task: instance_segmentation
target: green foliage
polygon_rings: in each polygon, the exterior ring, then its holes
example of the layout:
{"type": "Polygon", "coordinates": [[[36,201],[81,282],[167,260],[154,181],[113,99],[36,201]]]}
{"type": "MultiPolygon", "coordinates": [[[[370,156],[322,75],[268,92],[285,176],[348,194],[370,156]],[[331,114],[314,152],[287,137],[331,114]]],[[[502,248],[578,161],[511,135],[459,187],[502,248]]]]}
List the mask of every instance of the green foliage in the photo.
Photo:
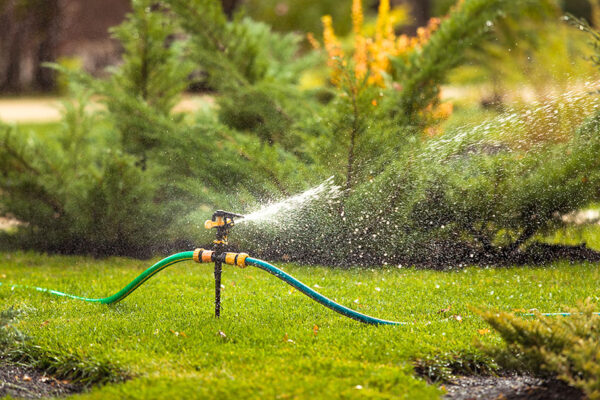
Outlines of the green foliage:
{"type": "Polygon", "coordinates": [[[300,37],[295,34],[281,34],[272,32],[270,26],[239,16],[232,21],[227,20],[221,8],[221,3],[215,0],[197,0],[193,1],[169,0],[168,2],[180,18],[180,22],[183,28],[190,36],[190,56],[200,70],[207,75],[208,84],[219,94],[219,116],[221,121],[232,128],[253,133],[268,143],[280,143],[291,150],[298,146],[298,138],[289,137],[294,131],[290,129],[296,121],[307,115],[308,111],[302,104],[309,101],[297,86],[301,71],[314,62],[314,57],[298,57],[300,37]]]}
{"type": "Polygon", "coordinates": [[[592,101],[576,107],[563,101],[506,114],[481,127],[449,129],[442,135],[431,137],[440,87],[452,69],[468,60],[467,53],[493,36],[497,25],[505,16],[531,9],[536,1],[467,0],[452,11],[433,34],[394,59],[391,73],[377,86],[368,83],[369,75],[358,79],[351,60],[341,61],[341,86],[308,91],[298,84],[299,76],[319,55],[298,55],[299,36],[273,32],[269,26],[239,15],[228,21],[218,0],[166,1],[135,0],[127,20],[112,32],[124,48],[123,62],[103,80],[61,68],[70,81],[74,101],[67,106],[62,124],[41,135],[3,126],[0,147],[0,213],[12,215],[23,223],[13,238],[26,247],[52,251],[145,255],[174,243],[207,242],[209,234],[199,232],[202,220],[215,208],[231,208],[243,212],[262,202],[292,195],[331,175],[342,190],[334,200],[324,199],[316,210],[311,202],[296,210],[300,222],[291,221],[287,226],[265,226],[244,241],[247,250],[275,256],[306,257],[306,244],[317,238],[333,238],[315,244],[310,260],[335,264],[377,262],[417,262],[430,265],[448,261],[499,262],[518,253],[534,235],[556,225],[558,216],[597,199],[598,174],[594,153],[598,149],[596,116],[576,130],[595,105],[592,101]],[[216,107],[183,115],[174,111],[183,90],[198,77],[215,91],[216,107]],[[92,98],[103,104],[101,110],[86,108],[92,98]]]}
{"type": "Polygon", "coordinates": [[[423,47],[398,58],[394,62],[394,80],[399,82],[401,89],[396,96],[391,97],[391,111],[401,126],[422,124],[420,113],[430,104],[436,103],[439,95],[440,84],[444,82],[450,70],[459,65],[466,60],[467,50],[477,48],[490,33],[495,23],[507,14],[516,12],[522,9],[530,2],[526,1],[478,0],[465,1],[465,2],[450,13],[448,18],[443,21],[439,29],[423,47]]]}
{"type": "MultiPolygon", "coordinates": [[[[183,16],[178,17],[165,3],[136,0],[126,21],[112,32],[124,47],[123,64],[111,69],[107,79],[96,79],[82,73],[57,67],[70,79],[73,101],[67,102],[62,125],[42,135],[20,132],[17,128],[3,127],[0,168],[0,210],[23,222],[13,239],[22,246],[51,251],[146,256],[177,241],[206,240],[198,234],[199,224],[213,208],[241,208],[276,195],[280,196],[303,187],[308,169],[283,145],[293,149],[298,143],[285,135],[291,122],[283,110],[276,110],[275,97],[265,94],[284,82],[292,83],[297,75],[293,61],[296,37],[272,34],[266,26],[246,20],[226,22],[216,0],[205,4],[207,14],[214,13],[201,32],[183,16]],[[224,97],[235,100],[238,94],[248,111],[237,108],[239,118],[264,115],[277,128],[267,132],[260,117],[254,134],[243,133],[219,122],[212,111],[186,116],[173,111],[194,69],[197,53],[213,69],[215,82],[223,82],[224,97]],[[209,38],[212,27],[227,42],[227,57],[217,43],[210,47],[209,38]],[[247,91],[242,94],[231,79],[242,76],[247,91]],[[89,111],[92,96],[105,107],[99,111],[89,111]],[[227,73],[220,61],[232,67],[227,73]],[[215,67],[208,59],[218,60],[215,67]]],[[[280,100],[291,103],[294,98],[281,91],[280,100]]],[[[188,4],[173,4],[179,13],[188,4]]]]}
{"type": "Polygon", "coordinates": [[[65,122],[54,137],[23,133],[5,126],[2,138],[0,170],[2,174],[0,185],[3,194],[0,198],[0,208],[24,222],[17,234],[22,246],[54,251],[82,251],[98,254],[130,253],[143,254],[142,248],[156,242],[158,233],[153,233],[152,226],[165,223],[164,214],[151,200],[158,187],[155,183],[150,170],[144,171],[137,167],[136,158],[105,146],[110,134],[106,130],[92,128],[93,121],[84,115],[83,106],[68,109],[65,115],[65,122]]]}
{"type": "Polygon", "coordinates": [[[424,377],[430,382],[450,382],[454,376],[471,376],[492,375],[497,371],[498,367],[494,361],[488,356],[477,353],[468,353],[462,354],[455,351],[443,354],[429,355],[426,357],[418,358],[414,361],[415,371],[418,375],[424,377]]]}
{"type": "Polygon", "coordinates": [[[469,52],[473,61],[452,79],[454,84],[487,84],[492,91],[490,95],[496,106],[501,106],[503,101],[516,101],[530,102],[532,97],[540,101],[561,92],[572,90],[573,86],[596,80],[599,76],[588,59],[596,52],[589,44],[590,35],[583,28],[588,24],[584,22],[573,21],[577,28],[570,27],[561,17],[562,11],[555,1],[541,1],[539,7],[524,9],[525,17],[505,19],[495,27],[497,40],[485,44],[478,52],[469,52]]]}
{"type": "Polygon", "coordinates": [[[534,372],[554,374],[571,385],[582,389],[589,399],[600,399],[600,344],[597,337],[600,332],[600,318],[597,314],[597,306],[588,299],[568,311],[573,314],[568,317],[543,317],[538,312],[533,320],[509,313],[500,313],[489,311],[481,312],[482,317],[500,334],[507,346],[506,351],[518,359],[524,367],[534,372]]]}
{"type": "MultiPolygon", "coordinates": [[[[192,71],[192,64],[183,57],[183,44],[174,38],[176,32],[176,25],[168,10],[159,4],[148,0],[135,0],[132,4],[132,12],[124,23],[112,29],[113,37],[120,42],[124,49],[123,62],[118,68],[113,68],[109,80],[94,80],[86,76],[81,77],[85,86],[90,87],[101,97],[109,112],[109,118],[120,136],[124,152],[138,156],[144,163],[147,156],[146,152],[169,139],[164,137],[174,130],[180,117],[172,114],[172,109],[180,99],[180,95],[188,86],[187,78],[192,71]]],[[[73,75],[72,79],[76,81],[78,77],[73,75]]]]}

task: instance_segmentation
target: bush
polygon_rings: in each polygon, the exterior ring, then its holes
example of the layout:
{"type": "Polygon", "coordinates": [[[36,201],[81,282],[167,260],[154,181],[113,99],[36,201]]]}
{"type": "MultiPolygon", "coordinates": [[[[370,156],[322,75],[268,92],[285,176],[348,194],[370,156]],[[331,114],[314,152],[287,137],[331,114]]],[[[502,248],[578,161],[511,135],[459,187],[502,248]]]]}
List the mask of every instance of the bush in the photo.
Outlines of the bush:
{"type": "MultiPolygon", "coordinates": [[[[212,115],[198,114],[194,117],[186,117],[172,111],[186,85],[194,64],[183,56],[189,51],[188,42],[180,38],[179,24],[166,4],[143,0],[135,0],[132,12],[124,23],[112,31],[125,50],[122,64],[113,70],[106,80],[98,80],[78,72],[60,70],[70,78],[73,102],[67,104],[61,128],[49,135],[22,132],[3,125],[0,146],[0,213],[9,213],[23,222],[13,240],[23,247],[44,251],[89,253],[98,255],[119,254],[150,257],[154,251],[167,248],[174,242],[202,240],[197,231],[202,220],[215,208],[240,208],[277,194],[285,194],[304,182],[305,167],[290,153],[277,144],[270,144],[255,135],[243,134],[222,124],[212,115]],[[86,107],[92,95],[106,106],[106,111],[88,112],[86,107]]],[[[268,68],[274,79],[287,73],[268,68]]],[[[262,54],[262,62],[268,64],[270,54],[262,54]]],[[[247,26],[241,23],[232,25],[228,29],[247,26]]]]}
{"type": "MultiPolygon", "coordinates": [[[[596,315],[597,306],[588,299],[577,307],[568,311],[573,314],[568,317],[545,317],[537,313],[534,320],[512,314],[487,311],[480,313],[485,320],[500,334],[506,344],[506,352],[512,356],[507,358],[520,364],[520,368],[536,373],[555,375],[569,384],[581,389],[589,399],[600,399],[600,343],[597,338],[600,333],[600,316],[596,315]]],[[[497,349],[493,348],[487,348],[490,353],[497,355],[497,349]]]]}

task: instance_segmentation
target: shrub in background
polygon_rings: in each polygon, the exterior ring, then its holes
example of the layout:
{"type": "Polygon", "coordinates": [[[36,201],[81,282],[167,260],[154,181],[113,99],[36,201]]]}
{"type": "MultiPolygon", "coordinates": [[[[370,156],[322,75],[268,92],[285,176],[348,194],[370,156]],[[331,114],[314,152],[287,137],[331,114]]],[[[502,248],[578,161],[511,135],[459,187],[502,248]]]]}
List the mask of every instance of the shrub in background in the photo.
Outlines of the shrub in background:
{"type": "MultiPolygon", "coordinates": [[[[205,217],[213,209],[227,206],[237,209],[276,193],[283,194],[305,180],[296,178],[306,170],[296,157],[277,144],[268,144],[256,135],[243,134],[221,123],[212,115],[186,116],[174,113],[173,108],[187,84],[187,77],[194,67],[187,55],[194,43],[192,32],[189,42],[182,36],[178,20],[166,4],[145,0],[136,0],[126,21],[112,32],[125,49],[122,65],[113,69],[107,79],[99,80],[78,72],[62,70],[69,78],[75,98],[73,104],[67,106],[61,127],[51,135],[24,133],[3,125],[0,146],[0,212],[11,214],[23,223],[11,239],[23,247],[47,251],[146,256],[176,241],[198,239],[199,220],[191,217],[200,214],[205,217]],[[107,106],[104,111],[85,111],[91,95],[107,106]]],[[[228,76],[221,72],[222,81],[228,81],[237,74],[231,70],[228,76]]],[[[268,64],[270,53],[262,54],[262,63],[268,64]]],[[[227,29],[245,29],[242,22],[227,29]]],[[[285,72],[269,70],[274,78],[285,72]]],[[[213,49],[213,57],[217,59],[221,49],[213,49]]],[[[241,55],[240,62],[250,61],[241,55]]]]}
{"type": "Polygon", "coordinates": [[[537,314],[533,320],[512,314],[489,311],[480,312],[481,316],[498,332],[506,344],[505,355],[498,357],[499,348],[487,347],[488,352],[512,367],[516,365],[521,369],[540,374],[553,375],[573,386],[581,389],[589,399],[600,399],[600,343],[597,338],[600,333],[600,316],[596,315],[597,306],[588,299],[569,311],[573,314],[568,317],[545,317],[537,314]]]}

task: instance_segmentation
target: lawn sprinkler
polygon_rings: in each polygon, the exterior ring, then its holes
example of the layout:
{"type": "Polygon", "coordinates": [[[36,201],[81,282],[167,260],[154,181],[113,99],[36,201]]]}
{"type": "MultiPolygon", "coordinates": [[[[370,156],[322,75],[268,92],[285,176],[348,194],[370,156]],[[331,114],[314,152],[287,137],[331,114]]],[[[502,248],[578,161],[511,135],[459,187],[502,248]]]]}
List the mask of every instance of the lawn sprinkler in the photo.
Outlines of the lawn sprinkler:
{"type": "MultiPolygon", "coordinates": [[[[196,249],[194,252],[194,261],[201,263],[204,262],[214,262],[215,292],[215,316],[220,317],[220,310],[222,263],[227,261],[221,256],[225,254],[228,238],[229,229],[234,226],[234,218],[243,217],[242,215],[224,211],[218,210],[213,215],[211,219],[205,222],[205,228],[208,229],[216,228],[216,239],[213,241],[214,245],[214,251],[207,251],[203,249],[196,249]]],[[[235,261],[237,266],[237,258],[241,256],[245,258],[249,255],[245,254],[237,254],[235,261]]]]}
{"type": "Polygon", "coordinates": [[[216,228],[216,237],[214,241],[213,251],[199,248],[193,252],[193,260],[199,263],[214,263],[215,291],[215,316],[220,317],[222,264],[233,265],[244,269],[249,265],[257,267],[277,277],[319,303],[341,314],[364,323],[373,324],[379,324],[398,325],[398,322],[383,320],[359,313],[351,309],[341,305],[327,298],[278,268],[261,260],[252,258],[246,253],[227,252],[228,238],[229,231],[235,224],[234,218],[244,218],[239,214],[218,210],[213,214],[211,219],[205,222],[205,229],[211,229],[216,228]]]}
{"type": "Polygon", "coordinates": [[[215,316],[220,317],[221,299],[221,277],[223,264],[245,268],[250,265],[263,270],[275,276],[322,305],[340,314],[363,323],[378,325],[402,325],[403,323],[379,319],[361,313],[339,304],[324,296],[280,269],[264,261],[252,258],[246,253],[227,252],[228,237],[229,231],[234,225],[234,218],[244,218],[239,214],[218,210],[213,214],[211,219],[205,222],[205,229],[211,229],[216,228],[216,237],[213,243],[213,250],[208,250],[201,248],[191,251],[182,252],[172,255],[161,260],[146,270],[121,290],[113,295],[105,298],[87,298],[44,288],[19,285],[10,285],[14,287],[24,287],[59,296],[91,302],[106,304],[111,304],[121,301],[149,279],[165,268],[180,262],[193,260],[198,263],[214,263],[215,291],[215,316]]]}

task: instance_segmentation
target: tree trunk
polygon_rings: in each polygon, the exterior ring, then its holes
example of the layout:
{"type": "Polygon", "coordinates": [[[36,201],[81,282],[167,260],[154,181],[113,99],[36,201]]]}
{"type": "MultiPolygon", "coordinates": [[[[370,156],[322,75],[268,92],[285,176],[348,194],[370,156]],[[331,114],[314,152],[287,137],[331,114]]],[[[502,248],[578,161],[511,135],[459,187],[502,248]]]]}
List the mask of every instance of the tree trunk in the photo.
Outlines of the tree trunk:
{"type": "Polygon", "coordinates": [[[234,13],[240,2],[240,0],[221,0],[222,5],[224,13],[226,14],[229,19],[231,19],[232,18],[234,13]]]}
{"type": "Polygon", "coordinates": [[[55,74],[53,70],[43,66],[44,63],[52,62],[56,61],[56,55],[58,42],[60,33],[61,11],[61,7],[60,0],[45,0],[44,6],[40,7],[40,12],[37,16],[40,37],[41,41],[38,45],[37,50],[35,67],[34,84],[36,88],[42,91],[50,91],[55,89],[55,74]]]}
{"type": "Polygon", "coordinates": [[[4,59],[0,61],[0,91],[11,92],[18,92],[21,88],[21,81],[20,76],[22,56],[27,28],[23,22],[18,20],[17,3],[13,0],[9,0],[1,3],[0,14],[0,54],[2,54],[4,59]]]}

